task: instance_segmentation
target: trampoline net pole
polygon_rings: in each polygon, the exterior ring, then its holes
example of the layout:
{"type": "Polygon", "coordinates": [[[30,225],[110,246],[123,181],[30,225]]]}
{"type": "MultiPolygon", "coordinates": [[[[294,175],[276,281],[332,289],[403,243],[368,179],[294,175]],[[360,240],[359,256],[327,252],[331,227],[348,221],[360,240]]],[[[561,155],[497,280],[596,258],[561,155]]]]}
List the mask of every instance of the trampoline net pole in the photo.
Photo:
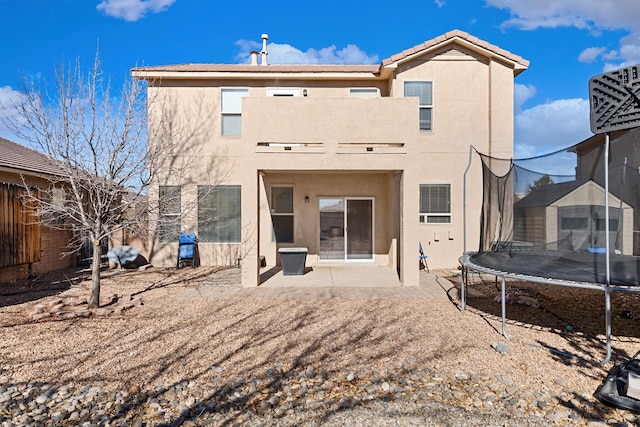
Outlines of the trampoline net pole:
{"type": "MultiPolygon", "coordinates": [[[[474,146],[470,145],[469,150],[469,157],[468,164],[465,170],[463,177],[463,254],[466,254],[467,250],[466,242],[467,236],[467,219],[466,215],[467,209],[466,203],[467,199],[466,191],[467,187],[467,175],[472,163],[473,147],[474,146]]],[[[461,311],[464,311],[466,307],[466,287],[465,272],[463,267],[462,273],[461,290],[461,311]]]]}
{"type": "Polygon", "coordinates": [[[604,164],[605,197],[605,245],[606,249],[605,262],[606,268],[606,286],[608,287],[610,284],[610,234],[609,192],[609,160],[610,138],[609,131],[605,135],[604,164]]]}

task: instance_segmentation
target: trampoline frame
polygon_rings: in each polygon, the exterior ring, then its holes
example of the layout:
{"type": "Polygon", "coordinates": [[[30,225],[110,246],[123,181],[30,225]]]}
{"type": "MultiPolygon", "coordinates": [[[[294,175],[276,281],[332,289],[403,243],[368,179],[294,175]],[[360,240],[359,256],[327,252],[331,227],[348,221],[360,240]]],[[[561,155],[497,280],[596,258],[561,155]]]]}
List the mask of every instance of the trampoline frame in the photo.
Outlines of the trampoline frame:
{"type": "MultiPolygon", "coordinates": [[[[609,197],[605,196],[605,232],[606,248],[605,257],[606,283],[602,284],[589,282],[581,282],[550,278],[546,278],[496,270],[478,265],[472,262],[471,256],[478,252],[467,252],[467,175],[471,166],[474,148],[471,144],[469,150],[469,161],[463,176],[463,256],[459,258],[462,269],[461,292],[461,311],[464,312],[466,305],[466,290],[468,275],[470,270],[495,276],[501,278],[502,333],[505,338],[509,339],[506,330],[506,278],[510,278],[528,282],[571,287],[604,291],[605,297],[605,318],[606,358],[596,364],[607,364],[611,358],[611,291],[640,292],[640,286],[611,285],[610,269],[609,212],[609,197]]],[[[609,194],[609,171],[608,167],[610,138],[610,133],[606,132],[604,145],[605,195],[609,194]]]]}
{"type": "Polygon", "coordinates": [[[496,270],[478,265],[472,261],[472,256],[478,252],[468,252],[458,259],[462,267],[461,294],[461,306],[460,310],[464,312],[466,308],[468,277],[470,271],[492,275],[501,279],[501,304],[502,326],[502,334],[505,338],[510,339],[506,331],[506,278],[529,282],[569,287],[603,291],[605,295],[605,321],[606,349],[607,351],[605,359],[595,363],[602,364],[609,362],[612,353],[611,348],[611,293],[615,291],[634,292],[640,292],[640,286],[634,286],[610,285],[586,282],[581,282],[533,276],[496,270]]]}

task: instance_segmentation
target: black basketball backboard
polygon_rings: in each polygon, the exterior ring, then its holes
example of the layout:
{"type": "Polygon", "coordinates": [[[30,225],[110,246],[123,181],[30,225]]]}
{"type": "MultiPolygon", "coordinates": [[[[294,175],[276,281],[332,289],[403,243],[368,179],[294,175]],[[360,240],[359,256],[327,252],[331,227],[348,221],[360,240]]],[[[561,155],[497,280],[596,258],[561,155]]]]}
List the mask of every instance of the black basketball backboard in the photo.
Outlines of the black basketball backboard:
{"type": "Polygon", "coordinates": [[[640,64],[615,70],[592,77],[589,82],[590,110],[590,126],[593,133],[598,134],[640,126],[640,64]]]}

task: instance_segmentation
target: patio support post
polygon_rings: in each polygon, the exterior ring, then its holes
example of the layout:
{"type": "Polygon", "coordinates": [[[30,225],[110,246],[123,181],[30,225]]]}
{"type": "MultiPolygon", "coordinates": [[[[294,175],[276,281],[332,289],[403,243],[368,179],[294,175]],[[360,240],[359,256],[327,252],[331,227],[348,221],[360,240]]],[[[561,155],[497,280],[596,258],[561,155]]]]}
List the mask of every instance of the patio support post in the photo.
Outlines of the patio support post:
{"type": "Polygon", "coordinates": [[[259,220],[260,216],[259,207],[259,172],[254,179],[247,179],[243,182],[241,195],[242,203],[242,209],[241,213],[242,223],[242,241],[239,247],[238,257],[241,258],[242,287],[257,287],[259,284],[259,279],[260,269],[258,251],[259,253],[259,220]]]}

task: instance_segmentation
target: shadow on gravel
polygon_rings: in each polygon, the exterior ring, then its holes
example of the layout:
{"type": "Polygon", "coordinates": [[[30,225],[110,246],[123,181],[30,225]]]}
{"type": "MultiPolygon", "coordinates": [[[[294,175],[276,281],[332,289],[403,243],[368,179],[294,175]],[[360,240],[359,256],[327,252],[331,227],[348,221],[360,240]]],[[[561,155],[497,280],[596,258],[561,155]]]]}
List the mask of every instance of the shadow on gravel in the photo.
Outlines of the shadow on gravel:
{"type": "MultiPolygon", "coordinates": [[[[418,359],[416,365],[425,366],[440,355],[463,354],[473,350],[473,341],[456,341],[451,334],[443,334],[437,343],[426,351],[420,344],[430,329],[423,320],[433,313],[428,305],[400,304],[396,301],[376,300],[355,302],[337,299],[322,304],[312,300],[296,300],[293,305],[284,300],[181,300],[157,298],[154,302],[120,316],[71,320],[52,323],[51,335],[77,334],[86,338],[72,347],[54,341],[37,348],[19,360],[7,360],[7,365],[47,366],[62,380],[82,384],[114,384],[104,366],[120,366],[119,379],[129,382],[129,393],[124,402],[110,410],[114,419],[146,420],[147,425],[177,426],[189,420],[199,425],[210,419],[219,425],[268,423],[303,413],[306,418],[297,425],[318,425],[347,411],[392,402],[405,386],[401,375],[411,375],[414,361],[407,359],[407,366],[381,369],[397,363],[397,356],[418,359]],[[195,395],[187,391],[191,382],[207,386],[195,395]],[[159,384],[166,378],[183,378],[171,384],[159,384]],[[323,398],[307,400],[311,394],[323,398]]],[[[154,282],[139,286],[139,294],[176,285],[197,286],[197,282],[209,279],[212,271],[191,269],[162,273],[154,282]]],[[[470,310],[495,322],[497,304],[490,298],[490,303],[470,302],[470,310]]],[[[509,318],[511,323],[536,327],[535,316],[520,307],[523,313],[509,318]]],[[[563,405],[588,404],[581,396],[567,394],[562,400],[563,405]]],[[[577,340],[573,345],[598,351],[596,338],[589,338],[592,342],[577,340]]],[[[122,276],[132,281],[146,273],[134,271],[122,276]]],[[[552,316],[547,327],[566,322],[552,316]]],[[[568,364],[565,359],[558,350],[558,360],[568,364]]],[[[538,346],[550,347],[547,343],[539,341],[538,346]]],[[[592,416],[587,409],[584,416],[592,416]]],[[[454,331],[454,318],[450,327],[454,331]]]]}
{"type": "MultiPolygon", "coordinates": [[[[321,420],[362,404],[360,400],[342,399],[366,378],[370,383],[373,402],[391,400],[394,389],[382,388],[385,381],[394,384],[400,382],[385,371],[375,372],[369,367],[366,372],[355,371],[350,381],[347,376],[354,363],[353,354],[365,354],[356,366],[385,366],[398,355],[398,349],[410,346],[422,336],[407,329],[405,322],[407,317],[420,321],[425,314],[397,306],[397,301],[383,301],[354,303],[346,300],[335,300],[329,305],[318,306],[317,302],[300,300],[288,310],[278,309],[283,301],[266,299],[249,303],[243,300],[224,300],[181,303],[169,300],[165,310],[133,311],[120,319],[81,319],[65,323],[64,331],[90,336],[101,328],[99,348],[121,348],[120,352],[101,354],[96,345],[88,342],[77,348],[67,348],[56,354],[56,362],[36,355],[26,363],[55,363],[65,377],[73,376],[78,384],[109,383],[110,379],[96,368],[103,364],[117,364],[123,359],[121,374],[123,378],[131,378],[133,384],[157,385],[168,372],[181,372],[187,361],[199,360],[199,364],[183,374],[185,380],[148,391],[134,390],[113,416],[128,419],[149,419],[149,425],[179,425],[186,420],[197,420],[212,416],[221,417],[214,425],[238,424],[234,414],[246,414],[248,425],[253,417],[285,417],[288,410],[309,411],[310,418],[304,425],[320,424],[321,420]],[[182,415],[166,420],[163,411],[149,409],[150,400],[162,404],[163,396],[180,396],[191,381],[210,385],[206,392],[178,411],[182,415]],[[212,308],[197,318],[182,315],[193,303],[212,308]],[[129,316],[142,315],[147,326],[143,329],[133,330],[127,326],[129,316]],[[311,407],[307,406],[307,394],[320,392],[315,387],[320,387],[326,398],[311,407]],[[236,380],[233,367],[242,366],[243,380],[236,380]],[[137,360],[136,355],[142,351],[147,356],[137,360]],[[380,313],[385,313],[384,323],[380,323],[380,313]]],[[[430,354],[460,351],[444,336],[440,344],[429,350],[430,354]]],[[[145,291],[181,282],[185,278],[166,277],[146,287],[145,291]]],[[[197,272],[193,272],[195,278],[202,279],[197,272]]]]}
{"type": "MultiPolygon", "coordinates": [[[[595,290],[573,288],[527,282],[508,281],[506,285],[506,294],[511,296],[506,308],[507,334],[512,326],[552,332],[563,338],[567,346],[561,349],[538,342],[539,346],[551,352],[558,360],[567,365],[598,362],[606,357],[605,324],[605,303],[604,292],[595,290]],[[538,308],[517,301],[531,301],[531,298],[539,303],[538,308]]],[[[613,292],[611,298],[612,316],[612,340],[622,342],[637,342],[640,349],[640,309],[640,293],[613,292]],[[634,309],[637,313],[634,318],[634,309]]],[[[473,292],[468,294],[466,310],[470,311],[477,315],[501,335],[502,331],[496,328],[502,321],[501,305],[498,298],[501,294],[500,283],[476,279],[469,287],[473,292]]],[[[460,309],[460,301],[450,297],[452,303],[460,309]]],[[[459,285],[460,278],[448,278],[459,285]]],[[[619,356],[626,357],[623,351],[619,356]]]]}
{"type": "Polygon", "coordinates": [[[15,280],[8,282],[0,283],[0,308],[15,305],[21,304],[51,296],[57,295],[73,287],[77,287],[86,278],[86,274],[79,268],[75,268],[56,272],[39,275],[22,280],[15,280]]]}
{"type": "MultiPolygon", "coordinates": [[[[285,369],[277,363],[274,368],[268,369],[264,375],[224,382],[217,381],[197,399],[178,399],[189,403],[183,407],[178,403],[179,415],[167,416],[163,413],[164,408],[176,409],[176,396],[180,396],[190,385],[191,379],[149,391],[131,393],[126,402],[117,407],[118,413],[114,418],[130,421],[144,419],[154,426],[180,426],[189,421],[197,425],[229,426],[234,425],[290,425],[321,426],[331,420],[357,410],[369,411],[373,407],[396,402],[409,401],[392,384],[407,385],[403,377],[408,377],[411,372],[360,371],[351,378],[343,377],[332,371],[314,371],[310,369],[285,369]],[[157,403],[158,410],[149,411],[149,401],[157,403]],[[318,399],[318,392],[326,397],[318,399]]],[[[399,416],[421,420],[420,425],[442,425],[441,421],[450,417],[443,416],[439,411],[457,412],[458,422],[464,420],[468,408],[456,408],[443,402],[431,401],[425,395],[421,404],[412,404],[400,414],[385,411],[379,416],[386,416],[396,424],[399,416]],[[430,407],[434,409],[430,415],[426,409],[430,407]]],[[[477,420],[489,417],[493,422],[500,416],[478,413],[477,420]]],[[[474,424],[468,423],[464,425],[490,425],[485,422],[474,424]]],[[[362,419],[371,419],[372,414],[368,413],[362,419]]]]}
{"type": "MultiPolygon", "coordinates": [[[[220,267],[211,269],[182,267],[182,269],[167,269],[163,277],[157,281],[153,282],[144,288],[132,294],[134,296],[141,295],[152,290],[160,289],[175,285],[193,282],[201,282],[217,272],[236,267],[220,267]]],[[[128,279],[134,279],[138,276],[142,279],[149,274],[143,270],[126,271],[128,279]]]]}

